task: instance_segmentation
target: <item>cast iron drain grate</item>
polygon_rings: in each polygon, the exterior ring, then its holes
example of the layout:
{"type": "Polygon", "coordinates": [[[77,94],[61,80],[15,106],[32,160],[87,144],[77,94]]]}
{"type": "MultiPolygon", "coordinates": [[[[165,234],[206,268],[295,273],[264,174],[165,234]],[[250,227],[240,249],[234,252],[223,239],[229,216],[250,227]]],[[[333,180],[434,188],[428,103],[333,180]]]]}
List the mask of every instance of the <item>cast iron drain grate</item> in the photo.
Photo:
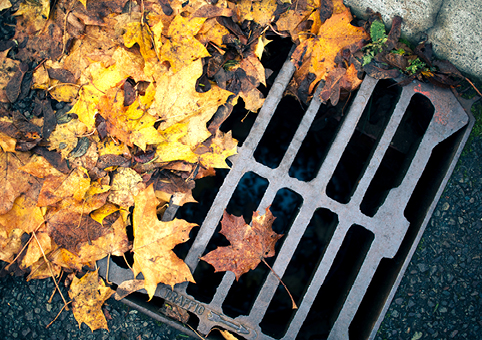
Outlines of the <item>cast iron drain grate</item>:
{"type": "MultiPolygon", "coordinates": [[[[198,284],[177,284],[174,290],[160,284],[156,293],[157,306],[144,304],[134,296],[125,302],[158,319],[194,335],[190,329],[159,312],[159,307],[167,303],[191,318],[188,325],[201,334],[208,334],[213,327],[222,328],[247,339],[362,339],[373,338],[467,138],[473,123],[450,91],[416,82],[402,88],[392,80],[379,81],[366,76],[346,115],[338,114],[321,105],[317,93],[306,111],[293,112],[283,104],[278,105],[294,71],[294,66],[287,60],[274,82],[263,106],[237,155],[231,159],[233,166],[226,176],[185,256],[185,260],[198,284]],[[274,227],[276,232],[286,234],[277,247],[277,254],[269,263],[288,286],[299,306],[299,310],[292,310],[286,293],[273,274],[261,267],[244,275],[236,282],[233,272],[214,273],[212,268],[198,259],[224,240],[216,239],[224,209],[232,210],[241,203],[250,206],[246,219],[253,210],[264,211],[269,205],[279,223],[274,227]],[[273,124],[296,116],[299,121],[288,138],[278,134],[273,124]],[[244,190],[244,199],[233,198],[244,190]],[[284,117],[276,116],[284,109],[284,117]]],[[[112,261],[103,260],[99,263],[101,273],[117,284],[133,278],[132,271],[120,267],[112,261]]]]}

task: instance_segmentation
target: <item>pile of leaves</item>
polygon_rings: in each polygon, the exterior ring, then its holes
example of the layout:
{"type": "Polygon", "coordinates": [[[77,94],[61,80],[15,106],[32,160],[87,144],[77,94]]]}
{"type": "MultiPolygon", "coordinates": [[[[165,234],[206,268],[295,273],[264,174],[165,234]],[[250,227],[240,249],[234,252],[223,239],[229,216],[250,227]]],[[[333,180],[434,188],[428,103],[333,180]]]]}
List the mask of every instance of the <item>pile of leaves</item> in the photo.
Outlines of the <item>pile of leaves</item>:
{"type": "MultiPolygon", "coordinates": [[[[0,259],[13,268],[27,272],[28,279],[59,278],[64,272],[69,276],[72,307],[79,325],[84,321],[91,329],[108,328],[100,305],[114,293],[97,274],[95,262],[109,255],[123,256],[127,252],[134,253],[132,269],[135,277],[142,273],[143,279],[123,283],[122,292],[145,289],[152,299],[158,283],[169,285],[194,280],[188,267],[172,250],[177,244],[187,241],[194,224],[181,220],[164,221],[159,219],[169,205],[181,205],[194,201],[192,194],[196,179],[215,174],[214,168],[227,168],[226,158],[236,153],[237,141],[218,129],[241,97],[247,111],[257,111],[265,101],[258,87],[265,84],[267,71],[260,61],[269,36],[275,34],[290,38],[297,46],[292,58],[298,67],[289,92],[307,102],[312,95],[316,84],[329,78],[334,71],[342,89],[353,90],[361,83],[352,64],[334,62],[341,49],[359,50],[369,37],[363,28],[352,26],[350,13],[341,1],[305,0],[292,2],[275,0],[207,1],[38,0],[15,3],[17,23],[14,40],[3,43],[0,100],[3,104],[0,119],[0,180],[5,193],[0,199],[0,259]],[[28,96],[33,99],[32,111],[21,111],[11,108],[28,96]],[[133,242],[125,234],[128,226],[133,228],[133,242]]],[[[232,270],[239,276],[257,266],[264,257],[274,255],[274,245],[280,237],[270,229],[274,218],[268,210],[263,216],[255,213],[252,226],[247,225],[242,219],[224,214],[222,231],[232,243],[231,247],[218,249],[203,258],[219,271],[232,270]]],[[[332,101],[340,94],[332,90],[332,101]]]]}
{"type": "MultiPolygon", "coordinates": [[[[188,267],[172,250],[177,244],[187,241],[194,224],[178,219],[167,221],[161,217],[168,206],[195,202],[191,192],[197,179],[215,174],[214,168],[227,168],[226,159],[236,153],[237,143],[230,132],[224,133],[219,129],[241,97],[247,111],[257,111],[265,101],[259,89],[271,72],[262,65],[261,59],[270,36],[277,35],[291,39],[296,46],[291,58],[297,69],[286,93],[305,103],[311,99],[318,84],[323,86],[320,96],[323,102],[338,103],[341,93],[348,93],[360,85],[364,69],[371,73],[385,62],[418,77],[432,70],[415,71],[418,62],[406,57],[408,49],[398,50],[399,29],[392,28],[388,36],[379,24],[372,25],[371,38],[366,29],[352,25],[352,16],[341,0],[51,0],[27,0],[12,4],[17,21],[14,39],[0,43],[0,182],[4,192],[0,199],[0,259],[8,264],[7,268],[28,272],[28,280],[52,277],[56,284],[64,272],[69,276],[72,307],[79,326],[84,321],[91,329],[108,328],[100,307],[114,292],[97,276],[96,261],[110,255],[121,256],[132,251],[134,260],[132,268],[135,277],[142,273],[143,279],[124,283],[123,292],[145,289],[152,299],[158,283],[170,285],[194,280],[188,267]],[[16,103],[32,98],[32,109],[20,111],[16,103]],[[407,59],[406,65],[392,61],[393,48],[398,59],[407,59]],[[126,234],[126,227],[133,227],[133,241],[126,234]]],[[[202,257],[219,271],[232,270],[237,278],[274,254],[274,245],[280,237],[270,229],[274,218],[268,210],[262,217],[255,211],[252,227],[236,216],[224,215],[222,232],[231,242],[231,246],[218,249],[202,257]]],[[[0,10],[10,10],[11,1],[1,0],[0,10]]]]}

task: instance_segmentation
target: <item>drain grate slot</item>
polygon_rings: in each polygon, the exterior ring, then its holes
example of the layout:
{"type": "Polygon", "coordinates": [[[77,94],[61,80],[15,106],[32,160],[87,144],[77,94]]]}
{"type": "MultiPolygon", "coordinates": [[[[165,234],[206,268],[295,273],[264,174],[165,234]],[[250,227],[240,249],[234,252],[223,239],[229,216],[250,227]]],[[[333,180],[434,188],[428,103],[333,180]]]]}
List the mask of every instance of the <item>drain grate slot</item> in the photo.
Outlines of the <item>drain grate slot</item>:
{"type": "Polygon", "coordinates": [[[346,115],[342,115],[345,104],[348,109],[352,100],[347,103],[341,103],[336,107],[329,107],[326,105],[321,105],[315,117],[289,170],[289,175],[302,181],[309,181],[315,178],[328,152],[329,148],[339,129],[346,115]]]}
{"type": "Polygon", "coordinates": [[[247,224],[250,223],[252,218],[252,214],[257,208],[268,186],[268,181],[255,173],[251,171],[245,173],[239,182],[228,204],[226,209],[229,214],[239,216],[243,216],[247,224]]]}
{"type": "Polygon", "coordinates": [[[417,93],[411,98],[410,103],[395,133],[376,173],[372,180],[360,205],[361,211],[369,216],[373,217],[378,209],[383,203],[389,191],[394,188],[399,186],[404,177],[433,116],[434,108],[431,102],[424,96],[417,93]]]}
{"type": "Polygon", "coordinates": [[[382,134],[390,120],[396,104],[401,92],[401,87],[396,85],[393,80],[381,80],[377,84],[359,120],[355,130],[337,166],[333,175],[328,184],[326,191],[327,195],[332,198],[341,203],[348,203],[379,141],[382,134]]]}
{"type": "Polygon", "coordinates": [[[353,225],[349,229],[326,277],[300,330],[299,338],[306,339],[326,339],[336,320],[344,304],[350,290],[363,263],[374,238],[373,233],[358,225],[353,225]]]}
{"type": "Polygon", "coordinates": [[[301,108],[301,104],[292,96],[282,98],[272,118],[269,123],[263,136],[254,154],[256,161],[273,169],[279,166],[302,119],[303,115],[303,111],[301,108]]]}
{"type": "MultiPolygon", "coordinates": [[[[189,266],[197,284],[177,284],[173,290],[160,284],[155,295],[161,300],[193,314],[193,329],[202,334],[208,334],[213,327],[224,328],[245,339],[362,339],[373,337],[386,309],[456,161],[473,123],[450,91],[415,82],[403,88],[394,85],[394,80],[379,81],[366,77],[348,109],[341,114],[321,105],[316,92],[307,110],[303,110],[298,103],[291,107],[280,101],[294,71],[294,66],[287,60],[272,85],[263,107],[252,124],[243,126],[245,138],[238,154],[231,158],[232,168],[227,172],[220,172],[225,178],[198,183],[193,195],[202,204],[193,206],[187,204],[178,211],[177,217],[201,224],[191,232],[192,241],[176,250],[189,266]],[[243,275],[237,283],[233,272],[214,273],[214,267],[198,259],[217,246],[228,245],[227,240],[219,234],[221,218],[224,210],[251,221],[253,211],[264,211],[269,205],[277,219],[274,226],[276,232],[286,234],[277,245],[276,255],[267,261],[287,285],[299,306],[299,310],[292,310],[289,298],[276,277],[263,265],[243,275]],[[208,194],[210,185],[219,190],[216,194],[208,194]],[[306,148],[310,146],[321,149],[312,153],[306,148]],[[342,189],[336,182],[350,182],[342,189]],[[276,129],[276,124],[284,131],[281,135],[276,129]]],[[[99,263],[102,276],[109,267],[109,280],[117,284],[133,278],[131,271],[104,260],[99,263]]],[[[176,318],[161,316],[162,320],[179,328],[183,327],[176,318]]]]}
{"type": "MultiPolygon", "coordinates": [[[[316,210],[298,245],[282,279],[289,288],[296,303],[300,304],[307,287],[312,279],[338,224],[338,217],[328,209],[321,208],[316,210]]],[[[273,298],[260,325],[264,333],[279,339],[283,336],[290,319],[294,316],[296,310],[292,310],[290,301],[284,288],[279,285],[273,298]]]]}

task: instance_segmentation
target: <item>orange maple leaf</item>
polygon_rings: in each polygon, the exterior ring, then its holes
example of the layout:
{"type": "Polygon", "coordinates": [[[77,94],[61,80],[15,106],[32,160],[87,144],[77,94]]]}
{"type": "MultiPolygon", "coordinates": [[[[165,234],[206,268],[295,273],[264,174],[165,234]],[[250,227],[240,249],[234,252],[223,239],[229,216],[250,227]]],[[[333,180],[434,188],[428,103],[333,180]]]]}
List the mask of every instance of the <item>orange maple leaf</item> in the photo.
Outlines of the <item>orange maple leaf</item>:
{"type": "Polygon", "coordinates": [[[330,72],[336,67],[335,58],[340,50],[351,45],[358,44],[362,46],[365,40],[369,39],[368,33],[361,27],[351,26],[352,16],[349,10],[345,7],[344,11],[332,15],[320,28],[315,37],[305,40],[297,47],[292,56],[292,62],[297,66],[291,86],[296,88],[295,95],[301,88],[306,98],[312,93],[314,88],[321,80],[325,80],[330,72]],[[307,84],[306,79],[310,80],[307,84]],[[302,86],[304,81],[306,85],[302,86]]]}
{"type": "Polygon", "coordinates": [[[244,218],[231,215],[224,211],[222,222],[222,228],[220,232],[230,241],[231,245],[224,247],[219,247],[201,258],[215,267],[215,272],[224,271],[232,271],[236,276],[236,280],[239,280],[240,276],[250,270],[255,269],[262,260],[266,257],[271,257],[275,255],[275,244],[283,235],[278,234],[273,231],[271,226],[275,219],[268,207],[265,214],[261,216],[256,212],[253,213],[253,218],[251,226],[245,223],[244,218]]]}

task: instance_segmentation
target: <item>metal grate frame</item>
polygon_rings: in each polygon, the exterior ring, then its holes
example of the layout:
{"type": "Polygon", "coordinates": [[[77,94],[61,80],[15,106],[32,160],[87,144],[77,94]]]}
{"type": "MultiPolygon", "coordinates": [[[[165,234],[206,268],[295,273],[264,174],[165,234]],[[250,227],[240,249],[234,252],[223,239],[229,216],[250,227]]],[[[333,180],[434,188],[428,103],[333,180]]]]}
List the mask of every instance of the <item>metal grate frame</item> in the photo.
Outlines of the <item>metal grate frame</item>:
{"type": "MultiPolygon", "coordinates": [[[[336,339],[374,338],[380,324],[441,193],[450,175],[471,129],[473,122],[450,91],[417,82],[404,87],[391,117],[348,203],[342,204],[326,195],[326,187],[335,170],[377,83],[375,79],[366,76],[315,178],[307,183],[291,177],[288,173],[292,163],[321,105],[316,92],[279,166],[273,169],[257,162],[253,155],[295,70],[294,65],[290,61],[286,61],[270,91],[248,136],[238,154],[231,158],[233,165],[218,193],[190,249],[185,261],[193,273],[213,235],[227,205],[243,175],[252,172],[267,180],[269,184],[257,211],[264,211],[272,202],[279,189],[287,188],[300,195],[304,201],[274,262],[273,270],[282,277],[315,211],[320,208],[327,209],[338,216],[338,224],[319,264],[282,339],[296,339],[298,334],[348,232],[353,225],[362,226],[371,236],[371,241],[355,274],[355,278],[337,313],[327,338],[336,339]],[[431,121],[415,153],[400,185],[390,190],[386,198],[372,218],[361,212],[360,205],[400,123],[412,97],[418,92],[430,100],[435,110],[431,121]],[[448,166],[432,176],[440,177],[426,207],[415,222],[409,222],[404,215],[404,211],[437,145],[454,135],[448,166]],[[410,240],[405,241],[403,255],[391,279],[392,285],[374,301],[367,328],[359,331],[351,325],[382,259],[390,259],[396,256],[411,224],[416,224],[410,240]]],[[[226,272],[210,303],[201,303],[187,293],[187,284],[177,284],[173,292],[168,286],[160,285],[155,295],[194,314],[199,318],[197,332],[207,334],[214,327],[221,327],[247,339],[274,339],[262,331],[260,324],[279,285],[274,275],[268,275],[248,315],[242,315],[233,319],[223,313],[222,305],[235,279],[234,273],[226,272]]],[[[100,272],[104,277],[109,267],[109,280],[117,284],[133,278],[132,272],[104,259],[99,262],[100,272]]],[[[129,304],[192,335],[194,333],[173,320],[149,311],[139,304],[130,301],[129,304]]]]}

